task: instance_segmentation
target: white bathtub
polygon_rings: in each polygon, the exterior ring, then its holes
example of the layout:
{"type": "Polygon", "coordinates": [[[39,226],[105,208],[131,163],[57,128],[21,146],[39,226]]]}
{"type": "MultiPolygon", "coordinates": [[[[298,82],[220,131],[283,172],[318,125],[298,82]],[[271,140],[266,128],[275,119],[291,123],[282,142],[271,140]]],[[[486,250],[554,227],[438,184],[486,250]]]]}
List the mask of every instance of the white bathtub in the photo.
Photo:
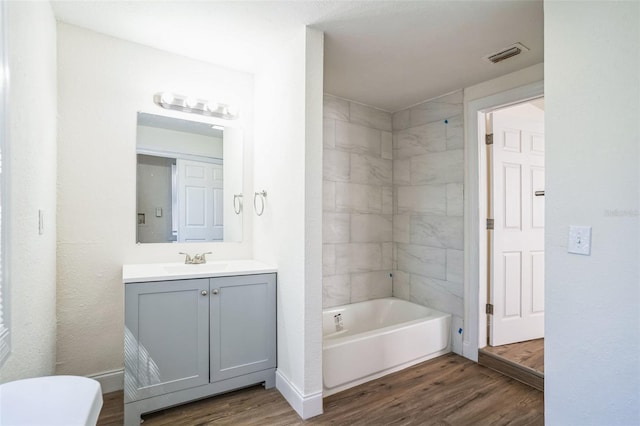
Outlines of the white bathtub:
{"type": "Polygon", "coordinates": [[[391,297],[335,307],[323,310],[323,395],[326,396],[349,388],[441,355],[450,352],[450,337],[451,315],[396,298],[391,297]]]}

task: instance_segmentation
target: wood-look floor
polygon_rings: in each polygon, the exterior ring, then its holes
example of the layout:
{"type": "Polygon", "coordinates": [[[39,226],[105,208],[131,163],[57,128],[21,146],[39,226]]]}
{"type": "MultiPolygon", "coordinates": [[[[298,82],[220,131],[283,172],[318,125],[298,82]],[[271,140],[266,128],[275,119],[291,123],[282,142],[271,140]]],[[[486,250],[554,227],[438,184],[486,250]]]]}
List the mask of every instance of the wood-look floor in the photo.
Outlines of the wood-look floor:
{"type": "MultiPolygon", "coordinates": [[[[163,425],[297,425],[301,424],[320,425],[529,425],[544,425],[543,393],[523,384],[454,354],[449,354],[333,395],[324,399],[324,414],[306,421],[301,420],[276,389],[264,390],[261,385],[180,406],[143,416],[144,426],[163,425]]],[[[123,421],[123,397],[121,391],[105,395],[103,409],[97,425],[121,425],[123,421]]]]}
{"type": "Polygon", "coordinates": [[[506,359],[515,363],[532,369],[540,373],[544,373],[544,339],[537,339],[528,341],[495,347],[487,346],[481,350],[506,359]]]}

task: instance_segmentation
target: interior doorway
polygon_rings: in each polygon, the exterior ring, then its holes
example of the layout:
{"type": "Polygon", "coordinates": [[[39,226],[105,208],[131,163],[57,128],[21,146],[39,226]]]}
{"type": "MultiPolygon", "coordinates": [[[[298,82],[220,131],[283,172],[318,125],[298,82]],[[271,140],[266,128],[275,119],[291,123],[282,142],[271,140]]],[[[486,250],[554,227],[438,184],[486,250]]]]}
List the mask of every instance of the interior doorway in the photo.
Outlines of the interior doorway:
{"type": "Polygon", "coordinates": [[[479,345],[479,362],[542,390],[544,377],[544,190],[545,183],[544,162],[545,147],[544,136],[544,98],[540,97],[504,107],[491,109],[480,114],[479,120],[484,120],[485,133],[484,174],[481,179],[486,180],[480,195],[486,199],[486,249],[482,256],[486,261],[486,275],[484,281],[486,292],[486,343],[479,345]]]}
{"type": "Polygon", "coordinates": [[[502,107],[512,105],[539,98],[544,95],[544,82],[540,80],[521,86],[514,87],[482,97],[471,99],[465,102],[465,189],[464,194],[465,240],[464,248],[465,278],[464,292],[465,306],[463,341],[463,356],[475,362],[479,362],[479,350],[487,345],[487,316],[485,312],[487,301],[486,278],[488,273],[486,256],[487,238],[486,224],[487,214],[486,197],[480,196],[486,192],[486,179],[479,178],[486,175],[486,148],[484,140],[486,132],[485,114],[502,107]]]}

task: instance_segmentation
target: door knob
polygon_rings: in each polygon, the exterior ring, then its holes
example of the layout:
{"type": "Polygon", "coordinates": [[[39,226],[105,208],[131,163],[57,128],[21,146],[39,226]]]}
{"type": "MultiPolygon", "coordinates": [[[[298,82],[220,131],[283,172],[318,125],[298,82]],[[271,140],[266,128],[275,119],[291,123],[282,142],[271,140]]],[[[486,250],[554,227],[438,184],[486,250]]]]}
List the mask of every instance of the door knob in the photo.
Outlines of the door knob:
{"type": "Polygon", "coordinates": [[[213,289],[212,292],[212,294],[217,295],[218,293],[218,289],[213,289]]]}
{"type": "Polygon", "coordinates": [[[207,295],[207,291],[205,290],[204,289],[201,293],[202,296],[206,296],[207,295]]]}

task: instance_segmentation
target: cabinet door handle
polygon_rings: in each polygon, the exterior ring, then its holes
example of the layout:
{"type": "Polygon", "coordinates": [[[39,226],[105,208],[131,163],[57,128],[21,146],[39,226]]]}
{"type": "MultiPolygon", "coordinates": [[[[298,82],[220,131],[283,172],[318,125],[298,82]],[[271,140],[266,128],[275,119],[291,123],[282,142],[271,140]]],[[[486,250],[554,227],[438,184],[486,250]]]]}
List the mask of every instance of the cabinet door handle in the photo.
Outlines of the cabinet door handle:
{"type": "Polygon", "coordinates": [[[202,296],[206,296],[207,295],[207,291],[205,290],[204,289],[201,293],[202,296]]]}
{"type": "Polygon", "coordinates": [[[212,292],[213,295],[217,295],[218,293],[218,289],[213,289],[212,292]]]}

